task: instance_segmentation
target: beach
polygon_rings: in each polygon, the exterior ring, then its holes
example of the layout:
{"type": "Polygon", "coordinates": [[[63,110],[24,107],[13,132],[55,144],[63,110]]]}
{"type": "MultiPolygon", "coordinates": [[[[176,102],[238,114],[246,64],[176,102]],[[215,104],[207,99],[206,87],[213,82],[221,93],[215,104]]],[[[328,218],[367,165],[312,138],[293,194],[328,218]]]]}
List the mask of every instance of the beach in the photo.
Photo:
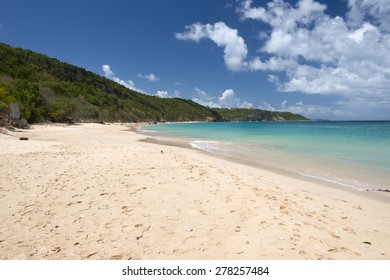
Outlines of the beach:
{"type": "Polygon", "coordinates": [[[390,260],[390,204],[355,192],[325,186],[315,181],[305,180],[209,155],[193,149],[143,142],[146,136],[135,133],[129,124],[79,124],[70,126],[60,125],[35,125],[29,130],[0,134],[0,259],[105,259],[168,259],[337,259],[390,260]],[[19,137],[28,137],[28,141],[20,141],[19,137]]]}

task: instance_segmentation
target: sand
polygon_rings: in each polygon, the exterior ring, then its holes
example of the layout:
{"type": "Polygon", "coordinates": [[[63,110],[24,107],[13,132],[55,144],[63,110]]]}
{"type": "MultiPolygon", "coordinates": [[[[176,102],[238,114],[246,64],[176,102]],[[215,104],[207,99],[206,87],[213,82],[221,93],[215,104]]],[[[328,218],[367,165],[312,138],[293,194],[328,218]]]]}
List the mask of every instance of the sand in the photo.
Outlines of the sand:
{"type": "Polygon", "coordinates": [[[140,142],[145,136],[129,131],[129,126],[118,124],[105,125],[97,124],[83,124],[71,126],[34,126],[29,130],[0,135],[0,259],[225,259],[390,259],[390,204],[368,198],[361,194],[327,187],[314,182],[305,181],[253,167],[210,156],[195,150],[140,142]],[[28,137],[29,141],[19,141],[21,136],[28,137]]]}

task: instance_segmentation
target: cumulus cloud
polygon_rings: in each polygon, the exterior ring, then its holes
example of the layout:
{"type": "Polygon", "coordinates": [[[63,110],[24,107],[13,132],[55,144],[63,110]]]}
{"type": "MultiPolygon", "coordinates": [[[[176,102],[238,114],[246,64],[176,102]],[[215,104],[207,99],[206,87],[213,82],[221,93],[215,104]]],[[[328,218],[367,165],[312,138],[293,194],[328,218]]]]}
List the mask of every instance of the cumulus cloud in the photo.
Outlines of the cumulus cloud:
{"type": "Polygon", "coordinates": [[[120,84],[125,87],[138,92],[145,93],[143,90],[136,88],[134,83],[132,80],[128,80],[126,81],[121,79],[117,77],[113,71],[112,71],[110,66],[108,65],[103,65],[102,68],[105,77],[111,80],[120,84]]]}
{"type": "Polygon", "coordinates": [[[147,75],[143,75],[140,73],[138,73],[138,77],[141,78],[145,79],[152,82],[155,82],[160,80],[157,76],[152,73],[151,73],[147,75]]]}
{"type": "Polygon", "coordinates": [[[353,27],[359,27],[367,21],[371,20],[383,31],[390,32],[390,2],[386,0],[348,0],[349,12],[348,10],[347,16],[348,24],[353,27]]]}
{"type": "Polygon", "coordinates": [[[355,118],[361,116],[361,114],[358,114],[352,110],[346,109],[340,104],[330,105],[325,106],[316,104],[307,104],[301,101],[291,104],[287,100],[283,100],[278,106],[273,106],[266,102],[262,102],[257,108],[264,110],[272,111],[291,112],[303,115],[304,116],[315,119],[319,119],[334,118],[338,119],[343,118],[355,118]]]}
{"type": "Polygon", "coordinates": [[[268,3],[267,8],[259,7],[252,7],[252,0],[246,0],[241,2],[241,5],[238,10],[243,19],[251,19],[260,20],[274,27],[278,27],[285,32],[294,29],[299,25],[308,25],[315,20],[318,15],[321,15],[326,8],[326,6],[312,0],[301,0],[297,3],[295,8],[292,8],[290,4],[282,0],[275,0],[268,3]]]}
{"type": "Polygon", "coordinates": [[[242,37],[238,35],[238,31],[229,27],[223,22],[218,22],[213,25],[207,24],[195,23],[189,26],[186,26],[186,31],[183,33],[176,33],[175,37],[179,40],[195,41],[198,42],[203,39],[207,38],[211,40],[220,47],[224,47],[224,60],[226,65],[229,70],[234,71],[242,71],[245,67],[245,63],[244,61],[247,56],[248,52],[247,47],[242,37]]]}
{"type": "Polygon", "coordinates": [[[235,98],[234,96],[235,94],[233,90],[232,89],[229,89],[225,90],[222,94],[222,96],[218,99],[222,102],[230,101],[231,100],[235,98]]]}
{"type": "Polygon", "coordinates": [[[229,107],[238,108],[252,108],[253,106],[253,104],[249,102],[245,101],[241,101],[240,98],[236,97],[233,89],[226,89],[218,99],[220,104],[221,104],[221,107],[226,107],[231,108],[229,107]]]}
{"type": "Polygon", "coordinates": [[[235,93],[233,89],[227,89],[217,98],[209,95],[204,91],[198,88],[194,88],[194,97],[192,100],[204,106],[207,106],[213,108],[252,108],[253,104],[249,102],[245,101],[241,101],[240,98],[236,97],[235,93]]]}
{"type": "Polygon", "coordinates": [[[216,98],[208,94],[203,90],[200,89],[196,87],[195,86],[193,96],[194,96],[192,99],[193,101],[202,105],[205,106],[212,108],[221,108],[222,106],[214,100],[216,99],[216,98]]]}
{"type": "Polygon", "coordinates": [[[271,111],[276,111],[276,109],[270,104],[266,102],[262,102],[256,107],[259,109],[271,111]]]}
{"type": "Polygon", "coordinates": [[[169,93],[166,91],[157,91],[156,96],[162,98],[167,98],[169,97],[169,93]]]}
{"type": "Polygon", "coordinates": [[[167,91],[162,91],[158,90],[156,94],[154,95],[161,98],[175,98],[180,97],[180,93],[179,91],[175,90],[173,94],[169,94],[169,92],[167,91]]]}
{"type": "Polygon", "coordinates": [[[266,70],[282,72],[288,76],[283,82],[280,76],[273,74],[269,80],[274,81],[280,90],[288,92],[297,91],[312,94],[341,95],[347,97],[354,97],[367,95],[385,98],[390,87],[390,57],[386,54],[390,48],[389,22],[390,2],[377,0],[348,0],[350,9],[346,20],[338,16],[331,17],[325,13],[326,6],[313,0],[299,0],[295,6],[281,0],[275,0],[268,3],[266,7],[253,7],[252,0],[244,0],[238,10],[243,19],[251,19],[261,21],[268,24],[271,28],[269,37],[265,41],[260,50],[263,54],[270,56],[265,60],[255,59],[251,66],[252,70],[266,70]]]}
{"type": "MultiPolygon", "coordinates": [[[[224,62],[230,71],[268,71],[268,81],[275,84],[278,90],[284,92],[300,92],[309,94],[334,95],[345,101],[334,105],[330,112],[335,116],[344,108],[348,116],[364,99],[372,110],[388,110],[386,117],[390,117],[389,105],[390,101],[390,57],[388,53],[390,49],[390,0],[347,0],[348,11],[345,15],[331,16],[326,13],[327,6],[315,0],[300,0],[293,4],[285,0],[272,0],[265,5],[257,4],[251,0],[241,0],[237,10],[242,20],[251,20],[260,22],[257,37],[259,41],[258,56],[249,58],[247,45],[236,29],[231,28],[224,23],[206,24],[196,23],[186,27],[186,32],[174,34],[178,40],[189,40],[198,42],[204,39],[210,39],[224,50],[224,62]],[[264,22],[268,28],[264,29],[264,22]]],[[[310,111],[319,110],[325,113],[326,109],[312,106],[310,111]]],[[[300,110],[309,106],[295,104],[295,109],[300,110]]]]}
{"type": "Polygon", "coordinates": [[[368,119],[374,116],[378,119],[389,119],[388,111],[383,110],[383,106],[389,108],[390,104],[389,102],[379,102],[376,100],[369,100],[365,98],[356,98],[352,99],[344,99],[331,104],[322,105],[318,104],[312,104],[300,101],[299,102],[291,103],[285,100],[279,105],[274,107],[267,103],[261,104],[258,108],[266,110],[291,112],[303,115],[309,118],[318,119],[368,119]]]}

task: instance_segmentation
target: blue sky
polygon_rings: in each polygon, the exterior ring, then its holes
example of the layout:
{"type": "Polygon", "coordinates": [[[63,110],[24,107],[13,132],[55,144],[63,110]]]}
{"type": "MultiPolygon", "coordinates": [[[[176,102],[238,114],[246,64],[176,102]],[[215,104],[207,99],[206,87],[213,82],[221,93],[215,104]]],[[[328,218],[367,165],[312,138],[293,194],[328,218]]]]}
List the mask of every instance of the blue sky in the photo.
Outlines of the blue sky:
{"type": "Polygon", "coordinates": [[[249,107],[300,113],[310,118],[333,119],[390,119],[390,16],[390,0],[342,0],[338,1],[312,0],[287,1],[279,0],[185,0],[33,0],[0,0],[0,41],[15,47],[30,49],[87,69],[118,82],[128,87],[151,95],[187,98],[211,107],[249,107]]]}

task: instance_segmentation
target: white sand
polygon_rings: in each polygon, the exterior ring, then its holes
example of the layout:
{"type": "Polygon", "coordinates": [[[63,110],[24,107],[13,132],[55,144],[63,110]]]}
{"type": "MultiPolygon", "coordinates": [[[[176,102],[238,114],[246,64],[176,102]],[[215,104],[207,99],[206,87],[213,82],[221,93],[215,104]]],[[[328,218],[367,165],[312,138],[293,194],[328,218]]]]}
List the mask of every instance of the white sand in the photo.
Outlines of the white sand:
{"type": "Polygon", "coordinates": [[[0,136],[0,259],[390,259],[390,205],[351,193],[288,177],[268,171],[212,157],[194,150],[139,142],[144,136],[129,131],[125,125],[115,125],[84,124],[69,127],[55,126],[35,126],[30,130],[0,136]],[[28,141],[19,141],[20,136],[30,137],[28,141]]]}

